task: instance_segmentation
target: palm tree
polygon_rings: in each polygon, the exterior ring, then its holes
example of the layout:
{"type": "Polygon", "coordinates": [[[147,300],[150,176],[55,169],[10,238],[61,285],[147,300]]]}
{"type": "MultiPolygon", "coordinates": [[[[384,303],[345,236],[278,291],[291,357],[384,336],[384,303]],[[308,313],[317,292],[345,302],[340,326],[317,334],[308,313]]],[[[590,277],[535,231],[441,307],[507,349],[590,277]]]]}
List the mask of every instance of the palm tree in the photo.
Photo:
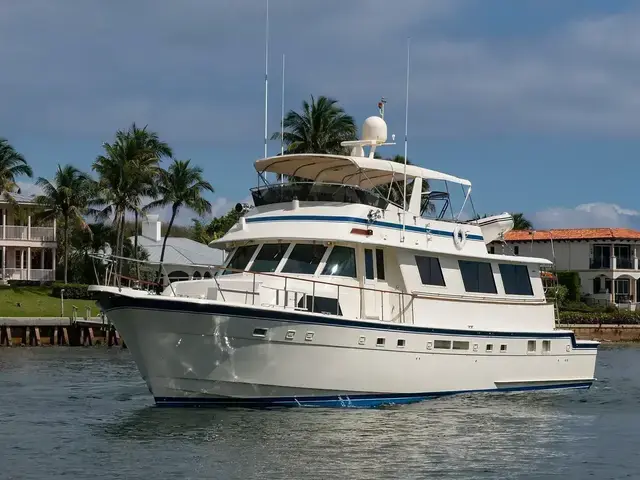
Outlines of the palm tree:
{"type": "Polygon", "coordinates": [[[203,170],[199,167],[190,165],[190,160],[174,160],[167,171],[161,170],[157,186],[158,200],[152,202],[144,208],[148,210],[171,205],[172,214],[164,237],[160,260],[160,264],[157,275],[158,283],[161,283],[162,267],[167,241],[177,214],[183,205],[201,216],[211,212],[211,203],[202,196],[206,192],[213,192],[214,190],[210,183],[203,179],[203,170]]]}
{"type": "Polygon", "coordinates": [[[513,230],[531,230],[534,228],[532,222],[528,220],[528,219],[524,217],[523,213],[514,213],[512,215],[514,223],[513,230]]]}
{"type": "MultiPolygon", "coordinates": [[[[138,260],[138,244],[139,218],[142,208],[141,202],[144,197],[155,198],[155,182],[159,173],[159,164],[163,156],[170,158],[174,155],[171,147],[165,142],[161,141],[157,133],[147,130],[147,126],[139,129],[134,122],[126,132],[121,130],[116,133],[116,138],[123,142],[131,140],[135,143],[137,152],[132,160],[134,164],[132,169],[133,177],[131,182],[134,218],[134,258],[138,260]]],[[[136,261],[136,269],[139,278],[139,265],[136,261]]]]}
{"type": "Polygon", "coordinates": [[[36,197],[36,202],[45,209],[36,217],[43,220],[61,217],[63,222],[64,248],[64,282],[68,283],[68,262],[70,246],[69,241],[69,232],[73,222],[77,222],[84,230],[88,227],[83,216],[86,212],[93,188],[91,186],[92,181],[89,176],[70,165],[59,166],[52,182],[42,177],[38,178],[36,184],[41,188],[43,193],[36,197]]]}
{"type": "MultiPolygon", "coordinates": [[[[114,144],[104,143],[103,147],[106,153],[97,157],[93,164],[92,168],[98,175],[96,198],[90,203],[95,207],[89,211],[99,220],[105,220],[113,216],[113,225],[115,225],[116,236],[115,255],[121,257],[124,243],[125,221],[125,215],[127,211],[135,210],[138,206],[139,191],[136,178],[137,174],[136,170],[140,162],[136,160],[141,155],[135,138],[123,136],[117,136],[114,144]]],[[[118,273],[121,272],[122,262],[118,259],[118,273]]]]}
{"type": "MultiPolygon", "coordinates": [[[[341,146],[341,141],[356,140],[357,128],[353,117],[346,114],[343,108],[339,106],[337,100],[323,96],[318,97],[317,100],[311,95],[311,102],[303,101],[301,113],[291,110],[286,114],[283,124],[284,128],[283,141],[286,147],[286,153],[290,154],[299,153],[340,154],[345,153],[345,148],[341,146]]],[[[272,135],[271,140],[277,140],[281,138],[281,133],[277,132],[272,135]]]]}
{"type": "Polygon", "coordinates": [[[13,202],[11,194],[19,190],[16,183],[16,177],[23,175],[31,178],[33,174],[31,167],[27,163],[24,157],[13,148],[6,139],[0,137],[0,193],[2,193],[6,200],[13,202]]]}

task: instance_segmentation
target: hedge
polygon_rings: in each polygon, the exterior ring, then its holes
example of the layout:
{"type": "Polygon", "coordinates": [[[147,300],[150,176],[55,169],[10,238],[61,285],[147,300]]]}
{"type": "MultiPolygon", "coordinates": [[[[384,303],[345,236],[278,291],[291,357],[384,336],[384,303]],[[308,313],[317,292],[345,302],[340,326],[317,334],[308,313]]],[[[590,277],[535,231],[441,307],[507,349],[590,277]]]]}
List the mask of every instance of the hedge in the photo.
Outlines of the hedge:
{"type": "Polygon", "coordinates": [[[53,285],[51,281],[26,280],[25,280],[8,280],[8,284],[12,287],[19,287],[30,286],[34,287],[41,286],[48,286],[53,285]]]}
{"type": "Polygon", "coordinates": [[[61,290],[64,289],[64,298],[77,299],[84,299],[89,300],[93,298],[91,293],[88,290],[88,285],[84,284],[74,284],[54,283],[52,290],[52,296],[57,297],[61,297],[61,290]]]}
{"type": "Polygon", "coordinates": [[[580,299],[581,289],[581,284],[580,277],[578,272],[570,271],[559,271],[555,274],[557,275],[558,283],[565,286],[568,291],[567,297],[567,301],[572,301],[579,302],[581,298],[580,299]]]}
{"type": "Polygon", "coordinates": [[[640,323],[640,311],[633,311],[623,310],[625,311],[607,312],[586,312],[564,311],[559,312],[560,323],[565,324],[611,325],[632,324],[636,325],[640,323]]]}

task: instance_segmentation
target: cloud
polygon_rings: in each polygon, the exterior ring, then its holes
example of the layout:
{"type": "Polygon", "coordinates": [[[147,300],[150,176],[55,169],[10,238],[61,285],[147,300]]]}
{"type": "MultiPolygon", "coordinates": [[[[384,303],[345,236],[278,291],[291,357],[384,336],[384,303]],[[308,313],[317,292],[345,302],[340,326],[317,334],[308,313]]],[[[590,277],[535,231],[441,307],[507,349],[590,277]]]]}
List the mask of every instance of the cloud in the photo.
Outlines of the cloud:
{"type": "Polygon", "coordinates": [[[616,227],[640,229],[640,211],[623,208],[615,204],[595,202],[579,205],[573,208],[556,207],[535,213],[531,219],[536,228],[542,229],[561,228],[575,228],[616,227]]]}

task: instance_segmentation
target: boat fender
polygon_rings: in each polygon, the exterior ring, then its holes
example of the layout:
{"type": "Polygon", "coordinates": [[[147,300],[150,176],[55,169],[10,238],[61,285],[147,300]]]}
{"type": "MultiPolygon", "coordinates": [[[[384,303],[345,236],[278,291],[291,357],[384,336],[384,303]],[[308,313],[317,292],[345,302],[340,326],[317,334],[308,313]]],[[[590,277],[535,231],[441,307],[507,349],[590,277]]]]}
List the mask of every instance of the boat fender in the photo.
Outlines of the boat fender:
{"type": "Polygon", "coordinates": [[[466,243],[467,239],[467,231],[462,229],[462,225],[457,225],[453,231],[453,235],[454,243],[457,249],[460,250],[463,248],[466,243]]]}

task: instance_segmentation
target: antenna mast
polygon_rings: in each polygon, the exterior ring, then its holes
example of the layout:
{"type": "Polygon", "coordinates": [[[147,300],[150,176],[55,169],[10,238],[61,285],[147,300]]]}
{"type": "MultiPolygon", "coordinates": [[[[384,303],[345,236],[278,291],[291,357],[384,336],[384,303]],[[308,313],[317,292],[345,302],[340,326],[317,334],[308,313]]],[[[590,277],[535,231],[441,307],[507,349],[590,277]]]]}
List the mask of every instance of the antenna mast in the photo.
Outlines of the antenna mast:
{"type": "Polygon", "coordinates": [[[407,40],[407,58],[406,81],[405,117],[404,155],[404,170],[403,177],[404,175],[403,188],[403,216],[401,242],[404,242],[405,238],[406,216],[407,181],[406,170],[407,166],[408,144],[408,120],[409,98],[409,86],[410,64],[410,36],[407,40]]]}
{"type": "Polygon", "coordinates": [[[284,155],[284,141],[283,137],[284,131],[285,102],[285,56],[283,53],[282,58],[282,77],[281,110],[281,155],[284,155]]]}
{"type": "Polygon", "coordinates": [[[266,0],[266,18],[265,41],[265,102],[264,125],[264,158],[268,156],[267,149],[268,125],[268,64],[269,42],[269,0],[266,0]]]}

